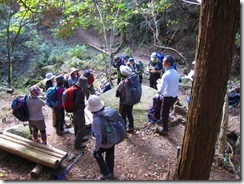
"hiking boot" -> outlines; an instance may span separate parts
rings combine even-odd
[[[84,143],[82,142],[87,142],[89,140],[86,136],[85,138],[82,138],[81,142]]]
[[[156,128],[156,132],[162,135],[166,135],[164,136],[168,135],[168,131],[162,130],[164,129],[160,126],[159,126],[157,127]]]
[[[98,179],[103,180],[108,180],[113,179],[113,174],[111,173],[107,175],[103,175]]]
[[[78,146],[74,146],[75,149],[82,149],[86,148],[86,145],[81,144]]]
[[[134,132],[134,128],[128,128],[127,131],[129,133],[133,133]]]

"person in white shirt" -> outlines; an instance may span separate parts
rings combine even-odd
[[[158,94],[160,94],[162,102],[161,111],[161,123],[163,127],[162,129],[158,129],[159,133],[163,135],[168,135],[168,122],[170,110],[171,109],[178,98],[179,80],[179,75],[178,73],[173,67],[175,60],[171,55],[166,55],[163,60],[163,68],[165,69],[165,73],[163,74],[161,79],[158,79],[157,84]]]

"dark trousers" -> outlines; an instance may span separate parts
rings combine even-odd
[[[129,105],[121,104],[120,107],[121,108],[120,111],[121,115],[125,122],[125,126],[127,124],[126,121],[126,117],[128,117],[129,125],[128,123],[128,128],[133,129],[134,129],[134,119],[132,114],[133,106],[134,105]]]
[[[104,175],[109,175],[107,174],[113,173],[114,169],[114,146],[110,148],[100,148],[98,152],[97,151],[95,155],[94,153],[94,156],[98,164],[100,169],[100,173]],[[103,154],[105,153],[105,160]]]
[[[81,140],[82,140],[84,136],[85,138],[85,122],[84,109],[79,109],[73,112],[74,129],[76,139],[75,137],[75,139],[74,146],[77,147],[81,144]]]
[[[153,88],[157,90],[157,86],[156,88],[157,84],[157,80],[159,79],[161,74],[160,73],[156,73],[154,74],[150,73],[149,80],[150,87]]]
[[[162,100],[161,113],[161,122],[163,125],[163,129],[164,131],[168,131],[168,123],[169,115],[170,111],[174,104],[177,100],[178,97],[172,98],[174,97],[164,97],[163,102]]]
[[[139,75],[140,83],[141,85],[142,83],[142,75]]]
[[[61,132],[65,129],[63,127],[65,123],[64,117],[65,119],[64,108],[54,108],[54,111],[56,119],[55,126],[56,124],[56,129]]]

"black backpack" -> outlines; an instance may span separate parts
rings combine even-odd
[[[15,98],[12,102],[12,103],[11,107],[13,111],[12,112],[13,115],[18,119],[23,122],[28,121],[29,119],[28,108],[27,110],[26,100],[28,96],[29,95],[24,95],[26,96],[21,98],[19,97]]]
[[[103,118],[104,128],[102,132],[103,137],[102,140],[102,144],[108,144],[106,143],[114,144],[118,144],[124,140],[126,136],[126,130],[125,123],[122,117],[121,116],[114,108],[110,107],[106,107],[106,108],[95,116],[96,117],[101,117]]]

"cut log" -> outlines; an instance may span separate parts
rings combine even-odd
[[[57,159],[58,159],[62,160],[64,157],[65,156],[58,153],[51,151],[50,150],[41,148],[37,146],[35,146],[24,141],[22,141],[18,139],[16,139],[12,137],[2,134],[0,134],[0,138],[2,138],[18,144],[28,147],[28,148],[36,150],[52,156],[57,157]],[[34,143],[37,144],[41,144],[39,143]]]
[[[31,140],[29,140],[20,136],[4,131],[3,130],[2,134],[16,139],[27,143],[33,146],[39,147],[39,148],[51,151],[52,152],[58,153],[59,154],[64,156],[62,157],[66,157],[68,153],[59,149],[49,146],[42,144],[37,143]]]
[[[0,136],[0,149],[1,149],[10,153],[14,154],[23,158],[31,161],[48,167],[53,169],[57,169],[59,167],[60,163],[59,159],[57,159],[57,157],[52,156],[36,150],[35,149],[31,149],[27,147],[10,141],[2,138]]]
[[[30,177],[33,178],[37,178],[40,174],[44,168],[42,165],[38,164],[37,164],[35,168],[30,172]]]

